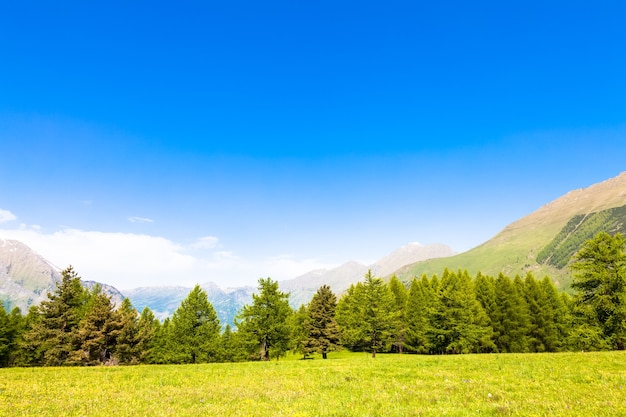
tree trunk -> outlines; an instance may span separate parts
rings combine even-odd
[[[260,359],[263,361],[268,361],[269,359],[269,352],[267,349],[267,341],[265,340],[263,340],[261,344],[260,353]]]
[[[376,349],[373,349],[372,352],[372,358],[375,358],[376,356]]]
[[[327,352],[325,351],[322,352],[322,357],[323,359],[327,359]]]

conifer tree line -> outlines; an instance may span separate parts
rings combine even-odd
[[[0,305],[0,366],[33,366],[167,364],[181,364],[278,359],[290,351],[297,352],[305,359],[317,354],[326,359],[329,353],[342,349],[368,352],[375,357],[377,353],[451,354],[505,352],[557,352],[569,350],[624,350],[626,337],[626,239],[620,234],[611,235],[602,232],[586,242],[572,260],[574,296],[558,291],[549,277],[537,280],[531,273],[511,278],[501,273],[496,278],[479,273],[473,277],[466,271],[444,270],[441,275],[415,277],[407,286],[394,276],[388,282],[368,272],[362,281],[353,285],[338,299],[327,285],[320,287],[310,302],[294,311],[289,304],[289,294],[280,291],[278,283],[270,278],[261,279],[251,304],[243,307],[234,324],[223,327],[204,290],[196,285],[171,317],[160,322],[147,307],[140,314],[126,298],[118,308],[98,285],[87,291],[72,266],[65,270],[55,292],[25,315],[17,307],[8,313]]]

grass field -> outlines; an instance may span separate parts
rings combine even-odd
[[[165,366],[0,369],[0,416],[330,416],[438,416],[442,415],[563,416],[626,416],[626,354],[622,352],[596,353],[459,355],[454,356],[378,355],[375,360],[363,354],[334,353],[328,360],[282,360],[278,362]]]

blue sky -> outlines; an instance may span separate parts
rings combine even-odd
[[[289,279],[314,268],[335,266],[351,259],[371,262],[408,242],[445,243],[460,252],[481,244],[507,225],[569,191],[610,178],[625,170],[626,144],[626,6],[621,2],[366,2],[157,2],[57,3],[24,1],[0,5],[0,238],[19,238],[60,267],[73,264],[84,279],[98,280],[124,288],[147,285],[173,285],[212,281],[224,286],[254,284],[260,276]]]

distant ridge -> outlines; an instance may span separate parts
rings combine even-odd
[[[301,305],[309,302],[321,285],[329,285],[336,294],[341,294],[352,284],[361,280],[369,268],[379,274],[394,270],[405,264],[421,259],[426,259],[437,256],[451,256],[454,252],[448,246],[441,244],[423,245],[412,243],[399,248],[380,260],[369,266],[353,261],[347,262],[335,268],[314,270],[293,279],[279,281],[279,287],[281,291],[290,293],[290,302],[293,308],[297,308]],[[140,310],[147,306],[161,319],[170,316],[192,288],[180,287],[144,287],[125,291],[125,295],[129,297],[135,307]],[[257,287],[222,288],[210,282],[200,285],[205,290],[223,325],[232,324],[235,316],[245,304],[250,303]]]
[[[418,243],[410,243],[395,250],[371,265],[366,265],[353,261],[348,262],[329,270],[316,270],[290,280],[279,281],[280,289],[291,293],[290,299],[292,306],[297,307],[302,304],[308,303],[320,286],[326,284],[338,295],[348,289],[350,285],[363,279],[366,272],[371,269],[375,276],[385,276],[407,264],[428,259],[452,256],[454,252],[449,246],[442,244],[436,244],[422,245]]]
[[[471,250],[445,259],[434,259],[405,266],[396,272],[399,278],[408,281],[414,276],[440,274],[445,268],[454,269],[466,269],[472,274],[480,272],[490,275],[496,275],[501,272],[511,276],[524,275],[529,272],[540,278],[546,275],[551,277],[560,288],[567,288],[571,280],[571,273],[566,266],[569,261],[569,257],[589,235],[601,230],[609,232],[619,231],[626,222],[626,210],[619,209],[626,205],[626,172],[622,172],[618,176],[585,188],[574,190],[544,205],[534,212],[510,224],[490,240]],[[566,227],[571,229],[567,234],[568,242],[563,238],[555,242],[559,235],[564,236]],[[549,261],[559,257],[563,258],[558,263]],[[565,245],[571,248],[566,252],[560,249]],[[585,223],[585,219],[596,219],[591,223]]]

